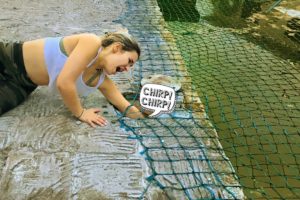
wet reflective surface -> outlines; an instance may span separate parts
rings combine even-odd
[[[168,21],[168,29],[172,32],[193,80],[193,84],[205,105],[207,113],[215,126],[226,154],[230,159],[239,177],[245,193],[248,198],[253,199],[263,198],[270,199],[283,198],[300,198],[300,181],[295,177],[299,176],[299,148],[300,138],[299,134],[300,114],[299,94],[300,88],[300,57],[298,37],[298,19],[283,14],[275,9],[268,13],[264,12],[272,8],[273,1],[236,1],[198,0],[195,5],[200,17],[198,22],[192,22]],[[300,3],[296,1],[283,1],[280,5],[291,9],[299,8]]]

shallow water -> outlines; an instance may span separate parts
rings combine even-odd
[[[200,19],[197,24],[192,21],[172,20],[167,22],[168,28],[175,37],[177,46],[180,50],[197,91],[206,107],[206,111],[216,128],[223,147],[238,174],[241,183],[248,198],[267,198],[271,199],[278,198],[300,198],[300,190],[299,171],[300,138],[299,134],[300,128],[300,101],[299,97],[300,85],[299,44],[284,35],[284,31],[268,29],[265,20],[261,19],[261,23],[257,31],[262,37],[256,38],[251,35],[251,31],[241,32],[253,24],[247,24],[244,18],[268,8],[269,4],[253,4],[253,8],[241,7],[243,1],[236,1],[236,5],[231,5],[231,14],[227,9],[221,10],[217,1],[197,1],[197,5],[200,15]],[[282,18],[277,21],[278,24],[285,23],[290,19]],[[173,16],[180,11],[173,7]],[[265,16],[274,19],[277,13]],[[186,10],[192,10],[191,5]]]

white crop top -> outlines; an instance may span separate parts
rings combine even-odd
[[[62,52],[60,48],[60,44],[59,44],[62,37],[48,37],[50,38],[46,38],[45,42],[44,51],[45,61],[46,63],[49,76],[49,83],[48,85],[52,93],[53,92],[58,92],[57,89],[56,84],[56,80],[64,65],[68,57]],[[97,89],[103,82],[105,78],[105,74],[103,71],[98,82],[96,86],[95,87],[91,87],[85,84],[82,77],[82,73],[76,81],[76,85],[77,91],[80,96],[86,96],[93,92],[95,92]],[[98,57],[101,50],[101,48],[100,48],[96,57],[89,63],[87,67],[90,67],[95,62]]]

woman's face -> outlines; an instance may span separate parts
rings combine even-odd
[[[133,51],[126,51],[122,50],[122,46],[118,43],[112,45],[103,59],[103,68],[106,74],[109,75],[113,75],[119,72],[129,71],[130,68],[134,65],[138,58],[138,56],[137,52]]]

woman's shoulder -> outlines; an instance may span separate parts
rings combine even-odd
[[[79,34],[76,34],[63,37],[63,45],[67,53],[70,55],[71,53],[75,48],[77,46],[81,43],[81,44],[83,43],[84,45],[85,46],[81,48],[85,48],[89,47],[89,49],[94,47],[95,51],[97,51],[99,47],[100,49],[101,43],[100,37],[95,34],[91,33],[83,33]],[[84,46],[83,45],[79,45],[82,46]]]
[[[62,37],[66,40],[76,40],[78,41],[82,39],[83,40],[85,40],[94,42],[98,42],[102,41],[100,39],[100,37],[93,33],[82,33],[78,34],[75,34]]]

